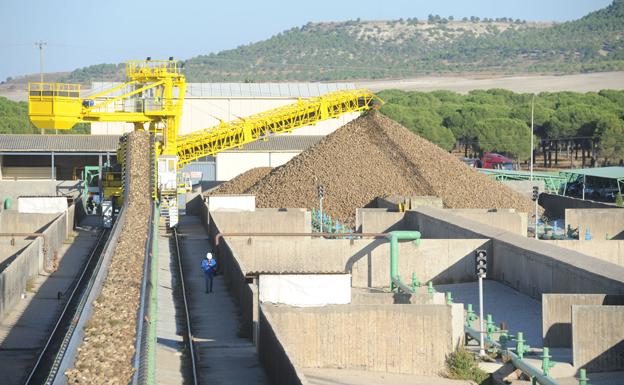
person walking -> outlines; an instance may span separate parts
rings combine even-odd
[[[213,258],[212,253],[208,252],[205,259],[203,259],[201,263],[201,267],[204,272],[205,278],[205,289],[206,293],[211,293],[213,288],[213,279],[217,266],[216,260]]]

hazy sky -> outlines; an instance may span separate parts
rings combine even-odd
[[[116,63],[151,56],[156,59],[172,56],[183,59],[198,55],[233,48],[240,45],[265,39],[283,30],[312,21],[336,21],[352,19],[395,19],[413,17],[425,19],[429,13],[459,18],[473,15],[481,17],[511,17],[529,20],[558,21],[572,20],[610,4],[611,0],[344,0],[285,1],[267,0],[228,1],[200,0],[107,0],[103,1],[85,0],[0,0],[0,78],[39,72],[39,53],[33,42],[41,40],[48,42],[44,52],[44,71],[65,71],[92,64],[103,63]]]

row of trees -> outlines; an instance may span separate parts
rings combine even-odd
[[[488,151],[500,152],[522,161],[528,160],[531,153],[531,104],[534,104],[534,146],[544,153],[544,161],[550,164],[559,162],[559,155],[562,151],[569,155],[580,156],[583,164],[591,164],[593,160],[602,164],[617,163],[624,158],[624,91],[604,90],[597,93],[545,92],[537,95],[516,93],[500,89],[485,90],[476,90],[464,95],[447,91],[423,92],[407,92],[396,90],[381,91],[378,95],[387,102],[382,107],[381,112],[396,120],[411,130],[448,150],[461,146],[466,155]]]

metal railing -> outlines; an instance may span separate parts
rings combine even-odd
[[[52,83],[30,82],[28,85],[28,92],[29,96],[40,97],[48,96],[65,97],[80,98],[80,84],[58,83]]]
[[[141,285],[140,298],[140,306],[137,313],[135,352],[133,359],[133,366],[135,370],[132,380],[132,384],[134,385],[151,383],[154,375],[151,356],[155,355],[155,345],[154,336],[150,334],[151,324],[155,322],[155,308],[152,302],[152,297],[155,293],[155,287],[157,283],[152,280],[152,266],[155,259],[155,255],[152,248],[155,230],[154,222],[159,218],[156,216],[157,208],[156,203],[152,202],[152,211],[148,225],[148,235],[145,246],[145,251],[143,271],[143,277]]]

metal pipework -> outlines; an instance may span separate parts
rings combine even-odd
[[[219,246],[220,240],[224,237],[304,237],[316,237],[339,238],[355,237],[364,238],[386,238],[389,233],[323,233],[319,232],[301,233],[271,233],[250,232],[246,233],[218,233],[215,237],[215,247]]]
[[[421,233],[417,231],[393,231],[385,235],[386,238],[390,240],[390,287],[392,291],[398,287],[394,285],[395,280],[400,280],[398,269],[398,240],[412,240],[418,245],[421,237]]]
[[[531,377],[536,382],[543,385],[561,385],[561,384],[544,374],[542,370],[533,366],[517,355],[512,351],[508,349],[503,349],[500,343],[489,337],[486,337],[486,342],[501,351],[501,354],[505,355],[511,358],[512,363],[515,367]],[[465,333],[478,340],[480,332],[470,327],[466,326],[464,328]],[[518,332],[518,338],[522,338],[522,333]],[[545,355],[548,355],[548,348],[545,348]],[[547,364],[549,368],[553,366],[549,361]]]

